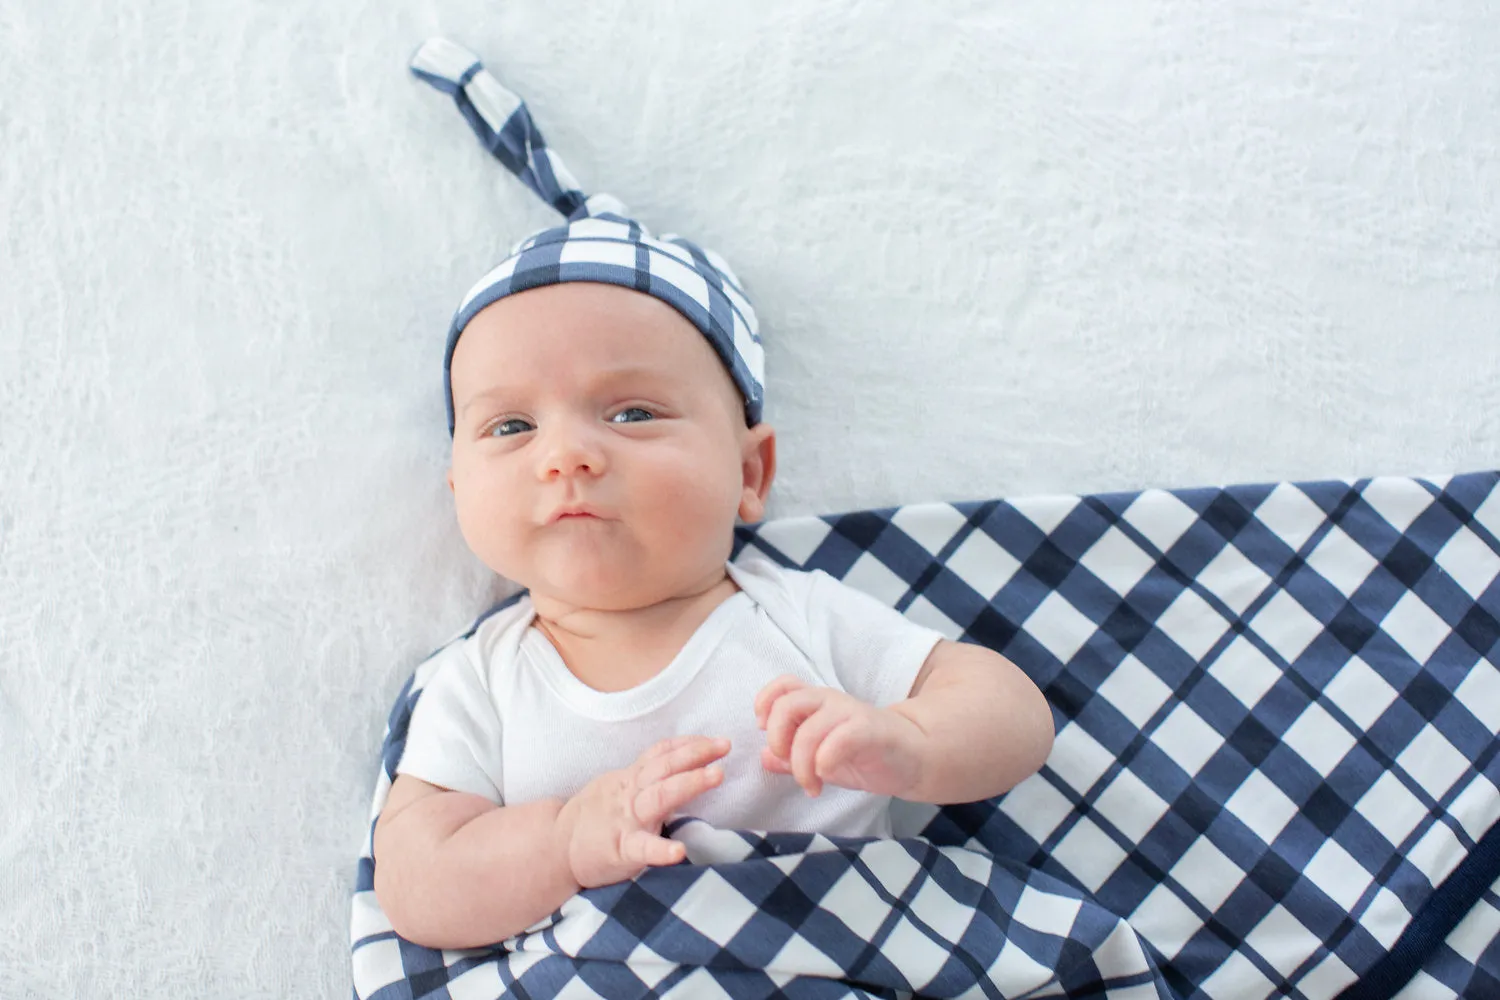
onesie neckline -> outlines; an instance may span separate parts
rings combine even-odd
[[[639,717],[660,708],[678,696],[703,668],[709,657],[741,615],[754,608],[754,602],[742,588],[715,607],[664,669],[643,683],[623,691],[603,692],[587,686],[571,672],[549,639],[529,621],[518,650],[557,697],[579,714],[600,721],[622,721]]]

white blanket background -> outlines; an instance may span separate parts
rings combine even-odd
[[[900,2],[896,0],[323,2],[0,0],[0,996],[346,996],[348,898],[387,708],[415,662],[503,589],[465,551],[448,507],[440,379],[444,329],[461,293],[517,239],[553,217],[479,148],[449,101],[408,77],[405,61],[424,36],[443,33],[473,48],[520,94],[588,189],[615,192],[649,224],[699,238],[731,259],[759,306],[767,348],[769,418],[781,433],[775,516],[930,500],[1488,468],[1500,461],[1500,19],[1486,0]]]

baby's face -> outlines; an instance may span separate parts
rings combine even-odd
[[[479,313],[466,328],[451,359],[455,428],[450,476],[460,526],[470,548],[495,571],[530,588],[534,595],[577,608],[624,611],[682,595],[720,578],[731,548],[734,519],[759,520],[774,464],[774,438],[769,427],[745,428],[742,398],[707,340],[673,308],[647,295],[611,285],[578,282],[547,286],[505,297]]]

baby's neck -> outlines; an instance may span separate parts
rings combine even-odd
[[[704,620],[739,588],[723,573],[688,593],[636,609],[608,611],[575,607],[542,597],[532,596],[536,613],[535,626],[546,635],[571,672],[587,686],[605,692],[624,691],[646,682],[669,665]]]

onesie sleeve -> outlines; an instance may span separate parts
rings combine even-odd
[[[845,692],[880,708],[906,699],[923,664],[937,642],[944,637],[939,632],[916,623],[867,594],[837,580],[822,571],[814,571],[798,581],[806,589],[809,636],[815,651],[825,656],[822,666],[831,670]]]
[[[465,640],[436,654],[441,658],[420,695],[411,718],[404,750],[397,771],[446,789],[479,795],[498,804],[503,804],[501,756],[502,723],[488,687],[484,667]]]

